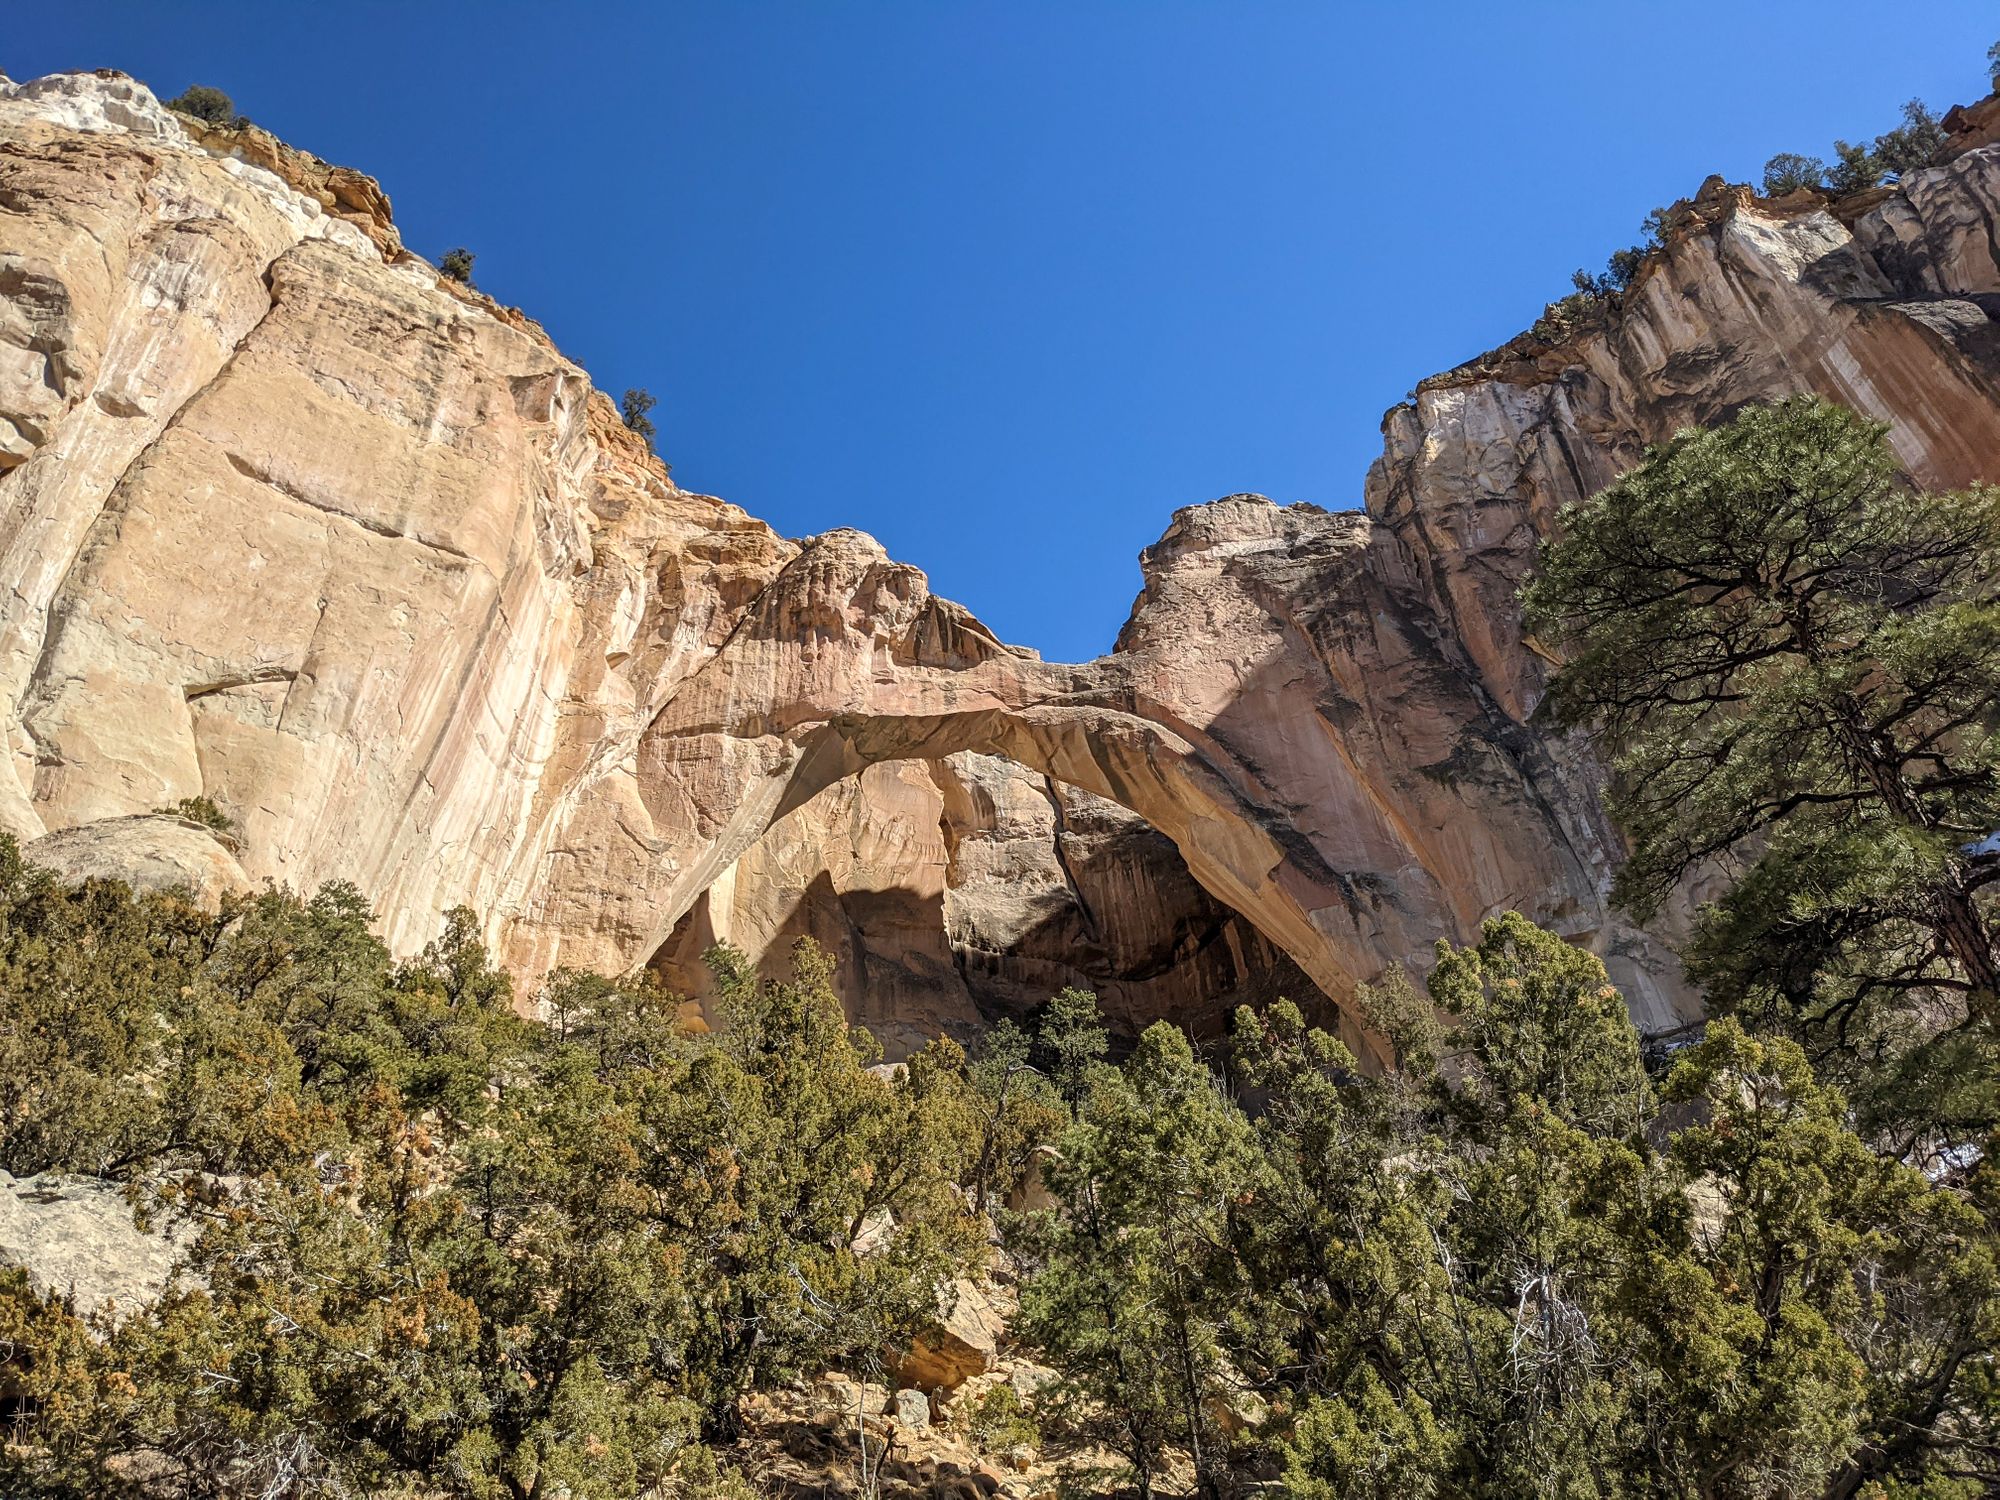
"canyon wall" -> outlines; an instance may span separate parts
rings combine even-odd
[[[1813,388],[1889,419],[1910,472],[1928,485],[2000,477],[2000,233],[1992,105],[1961,113],[1941,164],[1865,201],[1765,200],[1710,183],[1630,290],[1557,344],[1527,338],[1430,382],[1389,416],[1362,512],[1234,497],[1182,510],[1142,559],[1145,587],[1112,654],[1057,665],[1005,644],[857,531],[790,541],[724,501],[683,491],[536,325],[403,252],[379,187],[250,129],[199,132],[120,74],[72,74],[0,88],[0,719],[12,752],[0,777],[0,825],[55,867],[229,885],[351,879],[372,897],[398,950],[420,946],[448,906],[472,904],[527,994],[550,965],[655,969],[698,991],[702,948],[726,938],[761,958],[808,932],[840,954],[849,1008],[899,1050],[1086,983],[1127,1031],[1163,1014],[1212,1029],[1233,1002],[1287,993],[1331,1011],[1385,967],[1514,908],[1605,954],[1644,1027],[1667,1029],[1693,1014],[1670,953],[1606,906],[1620,844],[1599,810],[1600,771],[1584,747],[1532,722],[1547,663],[1520,631],[1513,593],[1558,506],[1610,480],[1651,441],[1760,397]],[[226,841],[158,810],[199,795],[236,824]]]

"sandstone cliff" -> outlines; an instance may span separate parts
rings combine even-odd
[[[694,986],[700,948],[723,936],[759,955],[806,931],[841,953],[852,1010],[899,1045],[1088,983],[1129,1027],[1163,1014],[1210,1026],[1237,997],[1331,998],[1510,907],[1605,952],[1645,1027],[1669,1027],[1690,1012],[1671,957],[1608,910],[1603,892],[1618,855],[1589,755],[1532,724],[1545,664],[1521,634],[1512,594],[1555,507],[1608,481],[1650,441],[1759,397],[1815,388],[1896,422],[1899,452],[1926,484],[1999,476],[2000,157],[1988,112],[1960,113],[1948,160],[1867,202],[1765,201],[1715,185],[1679,213],[1669,245],[1619,303],[1560,348],[1525,340],[1431,382],[1389,416],[1363,513],[1234,497],[1181,511],[1143,559],[1145,588],[1112,655],[1066,666],[1007,645],[856,531],[792,542],[725,502],[680,490],[538,328],[403,253],[378,187],[252,131],[195,137],[129,78],[76,73],[0,89],[0,717],[13,752],[0,779],[0,822],[49,862],[156,872],[180,859],[205,882],[354,880],[375,900],[399,949],[424,942],[443,908],[467,902],[528,985],[551,964],[658,968]],[[241,830],[234,850],[144,813],[196,794],[217,801]]]

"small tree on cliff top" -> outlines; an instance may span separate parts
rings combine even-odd
[[[1616,778],[1609,805],[1634,845],[1617,891],[1640,915],[1650,914],[1686,876],[1721,871],[1731,884],[1699,918],[1689,966],[1720,1006],[1777,1001],[1839,1051],[1879,1056],[1971,1022],[1986,1031],[2000,1016],[2000,971],[1991,904],[2000,866],[2000,616],[1991,585],[2000,552],[2000,490],[1921,494],[1901,483],[1882,426],[1814,397],[1747,409],[1724,427],[1680,434],[1599,496],[1568,508],[1526,595],[1531,623],[1570,652],[1546,706],[1560,724],[1600,726],[1610,737]]]
[[[1766,197],[1781,197],[1804,188],[1822,186],[1826,178],[1826,165],[1820,158],[1792,152],[1781,152],[1768,159],[1763,168],[1762,191]]]
[[[228,125],[236,116],[235,106],[229,95],[218,89],[203,85],[193,85],[166,104],[168,108],[215,126]]]
[[[657,406],[657,398],[644,388],[628,388],[624,394],[621,406],[621,417],[625,426],[646,441],[650,449],[658,430],[648,414]]]
[[[1910,99],[1902,108],[1902,124],[1876,138],[1873,147],[1874,155],[1882,170],[1902,175],[1925,167],[1944,141],[1945,133],[1941,120],[1921,99]]]

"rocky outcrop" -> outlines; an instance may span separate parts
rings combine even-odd
[[[1668,243],[1595,327],[1552,349],[1529,338],[1420,386],[1415,400],[1385,418],[1385,453],[1368,476],[1367,510],[1394,542],[1381,550],[1384,575],[1423,599],[1496,707],[1519,722],[1532,710],[1544,673],[1543,657],[1522,639],[1514,594],[1559,506],[1597,491],[1675,430],[1723,419],[1748,402],[1813,390],[1888,422],[1896,454],[1918,484],[1951,488],[2000,473],[2000,332],[1989,313],[2000,310],[2000,271],[1992,215],[2000,184],[2000,149],[1989,146],[1913,175],[1848,225],[1813,194],[1774,204],[1715,179],[1673,216]]]
[[[718,940],[757,954],[782,954],[797,937],[810,936],[838,958],[853,1015],[898,1056],[941,1031],[967,1036],[997,1014],[1025,1015],[1067,984],[1092,988],[1115,1028],[1131,1035],[1164,1014],[1216,1032],[1232,1005],[1318,991],[1285,952],[1196,883],[1170,840],[1119,805],[997,756],[966,752],[935,760],[880,762],[839,781],[775,823],[701,893],[652,962],[674,989],[698,995],[707,987],[702,954]]]
[[[1513,593],[1558,506],[1603,484],[1670,430],[1788,390],[1819,389],[1889,419],[1911,473],[1933,485],[1991,476],[2000,440],[1994,217],[2000,170],[1987,112],[1962,110],[1947,161],[1866,202],[1764,201],[1717,183],[1677,214],[1670,242],[1619,302],[1559,346],[1526,339],[1431,382],[1389,416],[1363,513],[1234,497],[1181,511],[1143,559],[1145,587],[1112,655],[1068,666],[1004,644],[860,532],[789,541],[726,502],[682,491],[536,326],[402,252],[374,184],[246,130],[200,136],[119,75],[69,75],[0,89],[0,718],[13,753],[0,777],[0,825],[24,838],[129,838],[119,822],[195,795],[216,801],[241,831],[240,868],[250,881],[351,879],[372,895],[399,950],[422,943],[445,907],[470,903],[526,985],[553,964],[656,968],[698,991],[700,950],[724,937],[761,956],[808,932],[840,953],[851,1009],[902,1048],[1082,982],[1129,1028],[1164,1014],[1213,1026],[1233,1001],[1285,991],[1324,1004],[1499,910],[1519,909],[1604,953],[1645,1025],[1666,1028],[1691,1013],[1671,957],[1606,906],[1620,844],[1600,813],[1595,761],[1534,723],[1546,662],[1521,633]]]
[[[150,1231],[137,1227],[132,1207],[117,1187],[92,1178],[49,1175],[18,1179],[0,1171],[0,1266],[24,1268],[37,1294],[65,1298],[79,1316],[127,1314],[153,1302],[168,1288],[194,1237],[190,1228]]]
[[[260,167],[281,179],[290,187],[318,202],[323,212],[351,223],[368,237],[385,259],[394,260],[402,251],[401,237],[393,222],[390,200],[375,180],[351,168],[331,164],[314,155],[293,148],[251,122],[240,120],[230,125],[216,125],[179,114],[178,121],[192,140],[207,152]]]
[[[895,1373],[900,1384],[927,1392],[955,1390],[968,1379],[995,1369],[1006,1330],[1005,1320],[981,1287],[971,1279],[959,1278],[939,1292],[939,1318],[933,1326],[918,1334],[899,1360]]]
[[[73,882],[94,879],[121,881],[137,890],[188,888],[208,906],[218,905],[224,896],[248,893],[253,887],[228,845],[204,825],[170,814],[107,818],[59,830],[28,841],[23,847],[25,858]]]

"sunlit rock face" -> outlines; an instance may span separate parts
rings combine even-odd
[[[2000,257],[1987,208],[2000,194],[1990,111],[1962,114],[1948,161],[1868,200],[1763,202],[1716,185],[1678,216],[1668,249],[1596,326],[1553,348],[1527,339],[1441,378],[1390,414],[1362,512],[1233,497],[1180,511],[1142,560],[1146,584],[1114,653],[1089,664],[1054,665],[1002,642],[858,531],[790,541],[728,503],[682,491],[535,325],[402,252],[379,187],[253,131],[188,131],[129,78],[81,73],[0,90],[0,708],[12,753],[0,778],[0,828],[156,875],[183,846],[203,886],[352,879],[371,895],[398,950],[421,945],[449,906],[472,904],[528,995],[551,965],[656,969],[698,996],[703,948],[725,938],[764,961],[809,934],[839,955],[848,1005],[898,1052],[1087,984],[1125,1032],[1164,1016],[1214,1031],[1234,1003],[1286,993],[1330,1012],[1383,969],[1513,908],[1605,953],[1643,1025],[1666,1028],[1692,1012],[1671,956],[1606,905],[1620,843],[1601,815],[1596,761],[1533,723],[1548,664],[1522,636],[1514,593],[1559,505],[1598,488],[1672,430],[1790,390],[1816,389],[1890,420],[1910,472],[1929,485],[1993,477],[2000,448]],[[236,821],[235,847],[133,818],[199,794]]]

